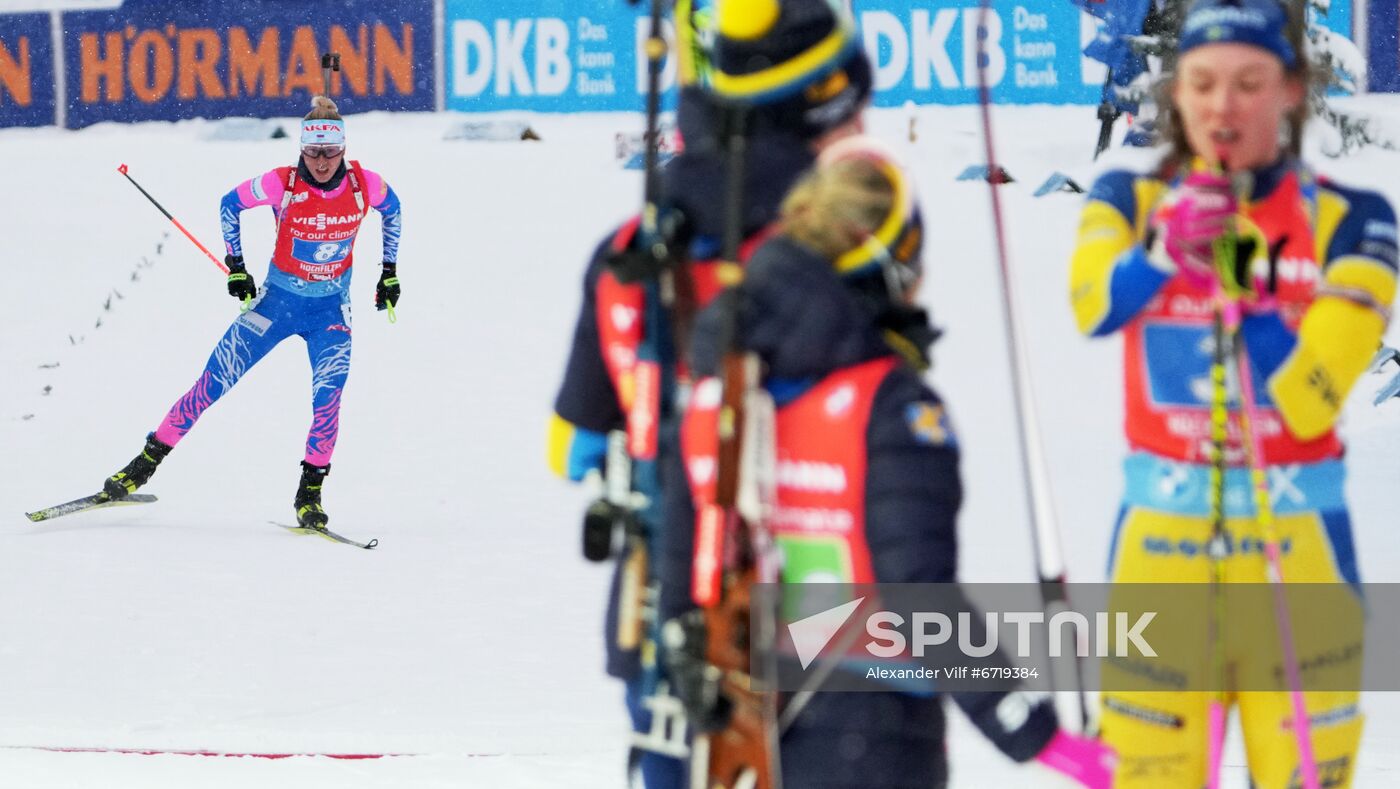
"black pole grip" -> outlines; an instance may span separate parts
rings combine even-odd
[[[174,217],[151,195],[137,182],[129,174],[127,165],[123,163],[117,168],[119,173],[123,175],[168,219],[174,222]]]
[[[321,67],[323,74],[323,85],[324,93],[328,96],[331,92],[331,71],[340,72],[340,53],[328,52],[321,55]]]

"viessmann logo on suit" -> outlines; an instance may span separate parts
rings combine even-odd
[[[311,226],[318,230],[322,230],[339,225],[356,225],[361,219],[360,214],[340,215],[328,215],[324,213],[319,213],[314,216],[293,216],[291,220],[294,225]]]

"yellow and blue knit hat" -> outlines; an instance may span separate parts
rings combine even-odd
[[[759,112],[774,117],[778,124],[805,137],[814,137],[849,120],[861,110],[871,91],[871,67],[858,39],[855,24],[841,0],[718,0],[714,46],[711,55],[709,89],[721,102],[754,106]]]
[[[888,184],[893,194],[890,212],[859,245],[845,252],[836,259],[835,268],[843,277],[860,276],[882,265],[893,265],[900,279],[899,288],[901,292],[922,275],[923,223],[911,177],[901,165],[892,149],[876,138],[858,135],[845,138],[831,145],[821,153],[816,166],[825,167],[846,160],[861,160],[873,166]]]

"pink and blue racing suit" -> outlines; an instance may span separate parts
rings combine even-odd
[[[271,206],[277,225],[277,242],[264,284],[249,310],[238,317],[221,337],[196,383],[173,405],[156,430],[154,437],[173,447],[189,431],[205,410],[231,389],[243,375],[284,339],[296,334],[306,341],[312,372],[313,419],[305,447],[305,462],[319,466],[329,465],[337,437],[339,405],[351,365],[351,321],[348,289],[352,271],[354,239],[369,207],[381,212],[384,263],[396,263],[401,226],[400,200],[380,175],[349,161],[323,189],[311,182],[304,168],[280,167],[242,183],[224,196],[221,207],[222,227],[227,254],[242,256],[240,213],[253,207]]]

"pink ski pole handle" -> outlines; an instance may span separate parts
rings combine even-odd
[[[1111,747],[1097,739],[1075,735],[1060,729],[1036,758],[1037,762],[1077,782],[1088,789],[1111,789],[1118,756]]]
[[[1227,716],[1224,704],[1218,700],[1214,700],[1209,703],[1208,714],[1208,789],[1220,789],[1224,744],[1226,733]]]

